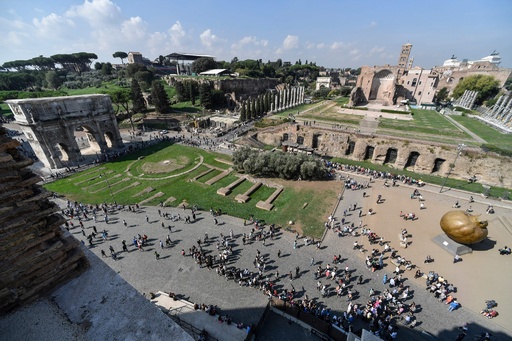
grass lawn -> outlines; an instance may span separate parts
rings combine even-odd
[[[347,105],[349,102],[350,98],[348,97],[339,97],[333,100],[341,106]]]
[[[472,118],[465,116],[460,116],[454,115],[450,117],[461,124],[469,130],[485,140],[487,143],[496,145],[504,149],[512,150],[512,134],[504,134],[474,118]]]
[[[274,202],[275,208],[271,211],[260,210],[255,207],[258,201],[267,199],[276,189],[264,185],[254,192],[248,203],[240,204],[234,201],[236,194],[243,193],[253,185],[250,181],[245,181],[235,188],[232,194],[225,197],[216,194],[217,190],[239,179],[232,173],[210,186],[203,183],[208,179],[218,174],[218,170],[213,171],[196,181],[189,180],[209,169],[203,165],[188,173],[163,179],[171,175],[176,175],[191,169],[196,165],[200,154],[206,163],[225,170],[229,165],[216,161],[215,158],[230,159],[226,155],[211,153],[201,149],[163,142],[111,162],[94,167],[60,180],[43,185],[49,190],[65,196],[70,200],[93,204],[113,201],[110,190],[118,204],[133,204],[150,198],[159,192],[164,192],[163,196],[154,198],[147,202],[148,205],[157,205],[162,201],[172,198],[168,205],[177,206],[183,202],[196,205],[206,210],[211,208],[220,209],[227,214],[246,219],[252,214],[257,219],[285,227],[290,220],[294,221],[297,227],[302,227],[305,233],[315,238],[320,238],[324,232],[323,222],[333,208],[332,199],[337,195],[330,184],[322,182],[328,189],[319,190],[314,183],[308,183],[313,187],[304,189],[287,186]],[[132,177],[125,171],[129,168],[137,178]],[[304,202],[308,202],[308,206],[303,209]],[[148,175],[148,169],[154,173]]]
[[[0,103],[0,111],[2,116],[8,118],[14,119],[14,116],[8,105],[5,103]]]
[[[419,133],[423,134],[449,136],[452,138],[463,139],[472,139],[469,135],[459,129],[440,114],[432,110],[412,109],[413,115],[413,121],[408,121],[389,119],[385,119],[383,118],[379,120],[379,130],[387,129]]]

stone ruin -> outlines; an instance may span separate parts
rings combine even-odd
[[[289,109],[304,103],[305,93],[305,88],[302,86],[292,86],[294,87],[289,87],[282,90],[278,90],[274,99],[272,104],[271,102],[271,112],[279,112],[284,110]]]
[[[79,246],[79,242],[68,233],[60,228],[66,219],[56,213],[59,209],[57,205],[49,201],[50,193],[37,184],[41,180],[27,168],[33,161],[21,155],[16,148],[20,143],[7,136],[5,128],[0,127],[0,203],[0,313],[4,313],[22,304],[32,301],[45,294],[51,289],[69,279],[78,275],[88,266],[88,262]]]
[[[507,133],[512,133],[512,92],[509,92],[508,94],[500,96],[496,104],[489,109],[481,116],[476,116],[481,120],[497,128],[498,129]]]
[[[465,91],[461,97],[453,103],[457,106],[470,110],[474,107],[474,103],[478,95],[478,91],[465,90]]]
[[[479,181],[489,185],[510,188],[512,184],[512,165],[511,158],[484,152],[479,148],[466,148],[464,152],[458,159],[453,169],[450,167],[458,152],[456,147],[442,143],[432,142],[428,144],[421,140],[414,140],[398,137],[382,136],[349,131],[343,128],[319,128],[296,123],[267,128],[248,136],[262,143],[275,146],[292,153],[312,153],[322,156],[338,157],[352,160],[363,161],[386,165],[393,169],[404,169],[421,174],[431,174],[443,177],[449,174],[454,178],[466,180],[475,175]]]
[[[42,98],[20,99],[14,99],[6,101],[14,115],[15,120],[23,132],[39,160],[47,167],[53,169],[76,166],[84,159],[74,135],[76,128],[82,127],[86,134],[88,142],[92,149],[101,154],[107,153],[110,148],[122,148],[123,144],[109,95],[92,94],[92,95],[69,96]]]

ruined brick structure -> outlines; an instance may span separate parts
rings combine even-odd
[[[41,180],[27,168],[33,162],[18,153],[16,148],[20,143],[8,137],[4,128],[0,126],[0,187],[1,191],[0,200],[0,313],[6,312],[25,302],[29,302],[45,294],[48,290],[81,273],[87,267],[88,262],[79,246],[79,242],[68,233],[65,234],[61,227],[65,220],[58,212],[58,206],[48,200],[50,193],[37,184]]]
[[[289,124],[265,129],[252,136],[259,141],[269,145],[279,146],[286,150],[294,152],[301,152],[314,151],[323,156],[337,157],[361,161],[365,160],[378,164],[385,164],[395,169],[405,169],[422,174],[431,174],[439,176],[445,176],[453,163],[458,152],[456,147],[440,143],[420,141],[387,136],[378,136],[358,133],[351,130],[317,128],[299,124]],[[474,174],[481,183],[495,186],[512,188],[512,159],[484,152],[477,148],[466,148],[464,152],[458,159],[453,169],[450,173],[450,177],[468,180]]]

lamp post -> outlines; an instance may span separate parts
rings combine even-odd
[[[111,187],[107,177],[105,173],[100,173],[100,179],[103,175],[105,178],[105,180],[109,189],[112,200],[115,205],[116,203]]]
[[[466,147],[465,145],[461,143],[462,144],[458,144],[457,149],[457,154],[452,165],[450,165],[449,170],[444,180],[441,188],[439,193],[442,193],[443,189],[452,170],[455,166],[455,164],[458,158],[462,153],[465,147]]]

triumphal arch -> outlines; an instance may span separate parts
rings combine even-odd
[[[78,165],[83,159],[75,134],[77,130],[83,131],[91,149],[100,154],[105,153],[111,148],[119,148],[124,146],[121,138],[109,95],[94,94],[87,95],[8,100],[6,101],[14,115],[15,119],[26,136],[36,155],[46,167],[53,169]]]

